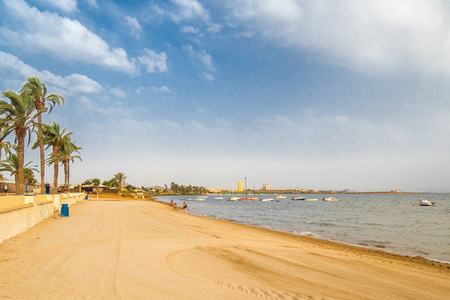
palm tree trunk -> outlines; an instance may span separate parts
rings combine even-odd
[[[41,184],[40,191],[41,193],[45,193],[45,180],[44,182],[45,174],[45,160],[44,145],[42,131],[42,116],[38,114],[38,123],[39,121],[38,130],[39,145],[40,157],[40,168]]]
[[[67,190],[69,190],[70,180],[70,160],[68,160],[67,163]]]
[[[20,195],[24,194],[24,151],[25,133],[18,132],[17,136],[18,144],[18,170],[16,180],[16,195]]]
[[[65,182],[65,191],[69,191],[68,175],[68,163],[70,162],[66,161],[64,163]]]
[[[53,185],[54,193],[58,193],[58,178],[59,164],[58,160],[59,154],[59,146],[55,146],[53,147],[54,157],[54,180]]]

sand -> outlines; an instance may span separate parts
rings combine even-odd
[[[70,207],[70,218],[55,217],[42,222],[24,233],[0,244],[0,299],[358,299],[450,299],[450,266],[446,264],[345,245],[261,229],[243,225],[189,215],[162,203],[147,201],[98,201],[84,200]]]

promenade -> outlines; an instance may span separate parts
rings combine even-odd
[[[450,270],[449,265],[349,246],[189,215],[164,204],[150,201],[98,201],[84,200],[70,207],[70,218],[53,217],[42,222],[27,231],[0,244],[0,299],[308,299],[446,299],[450,294]]]

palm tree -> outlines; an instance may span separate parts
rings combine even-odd
[[[11,148],[11,143],[7,141],[5,141],[5,139],[7,135],[4,135],[3,132],[4,132],[8,129],[5,127],[4,126],[1,130],[0,135],[0,167],[1,165],[2,160],[1,155],[1,151],[3,150],[5,151],[5,155],[9,153],[9,149]],[[3,178],[3,175],[0,174],[0,178]]]
[[[64,167],[65,179],[65,190],[67,191],[69,190],[70,174],[70,162],[74,162],[75,159],[80,159],[78,160],[82,161],[81,157],[78,155],[72,155],[76,152],[79,153],[79,151],[83,149],[82,148],[77,146],[74,141],[69,137],[71,136],[66,136],[66,137],[60,150],[60,159],[61,163]]]
[[[0,167],[0,171],[5,172],[10,172],[11,176],[14,176],[16,183],[18,182],[20,178],[19,171],[20,167],[19,166],[18,150],[16,146],[12,146],[14,147],[10,147],[15,151],[10,151],[8,157],[2,162]],[[33,167],[29,167],[29,165],[33,162],[28,162],[28,163],[23,166],[22,165],[23,171],[23,175],[24,173],[22,180],[26,181],[27,175],[35,171],[38,172],[38,170]]]
[[[19,95],[11,91],[3,92],[3,96],[9,99],[11,103],[1,100],[0,103],[0,128],[2,128],[1,134],[3,138],[13,132],[17,143],[18,167],[18,175],[16,183],[16,194],[24,194],[24,156],[25,140],[28,133],[28,144],[31,136],[31,132],[35,127],[37,123],[35,121],[38,115],[45,111],[45,108],[35,111],[34,103],[33,99],[28,91],[25,91],[19,94]]]
[[[47,95],[47,89],[45,85],[41,82],[37,76],[32,77],[27,78],[28,81],[22,87],[21,91],[29,91],[34,100],[34,106],[37,111],[41,111],[48,104],[49,108],[48,113],[50,113],[55,105],[63,104],[64,106],[65,101],[63,97],[59,95],[53,94]],[[45,184],[44,180],[45,174],[45,163],[44,144],[42,132],[42,112],[38,114],[38,127],[37,136],[39,143],[40,155],[41,193],[45,192]]]
[[[42,132],[43,134],[43,140],[44,144],[48,145],[46,149],[52,146],[53,150],[53,160],[48,160],[48,165],[53,163],[54,167],[54,179],[53,183],[54,193],[58,193],[58,180],[59,162],[60,148],[63,147],[65,139],[73,133],[71,132],[66,133],[66,127],[61,131],[58,123],[53,122],[51,125],[43,124]]]
[[[127,177],[124,173],[120,172],[119,172],[114,175],[114,179],[116,182],[119,189],[119,193],[121,193],[121,188],[126,184],[125,180]]]

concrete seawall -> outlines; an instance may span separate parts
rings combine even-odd
[[[0,197],[0,243],[25,231],[42,221],[54,215],[55,212],[60,210],[62,204],[68,204],[69,206],[83,199],[84,199],[84,193],[65,193],[63,194],[46,194],[36,195],[4,196]]]

